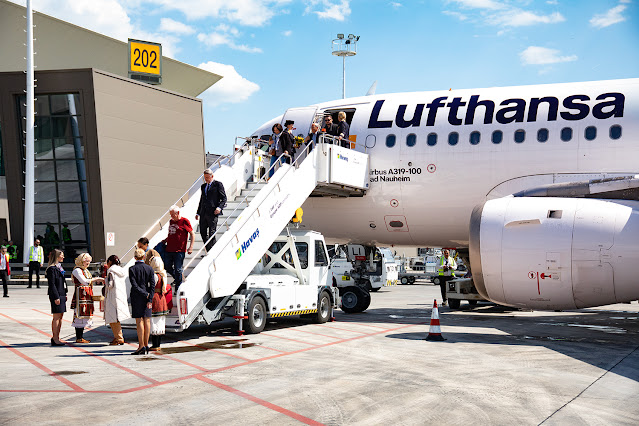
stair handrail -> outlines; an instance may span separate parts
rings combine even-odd
[[[208,167],[214,171],[218,169],[224,164],[228,163],[235,160],[235,156],[239,153],[244,153],[244,146],[251,146],[254,142],[254,138],[236,137],[236,143],[238,139],[244,139],[245,141],[231,156],[220,156],[213,164]],[[182,196],[181,196],[170,206],[177,205],[180,201],[182,208],[190,198],[190,196],[184,199],[196,186],[201,184],[204,174],[202,173]],[[141,235],[144,237],[151,234],[155,230],[155,233],[163,228],[162,220],[170,213],[170,208],[162,214],[158,220],[154,221],[152,226],[144,233]],[[137,245],[137,240],[121,258],[123,262],[126,257]],[[157,230],[154,229],[159,226]]]
[[[198,257],[203,250],[205,250],[206,246],[218,233],[223,226],[231,227],[227,223],[231,218],[231,217],[248,198],[259,186],[255,185],[238,204],[236,208],[232,211],[222,224],[218,226],[217,230],[215,232],[203,245],[183,268],[183,271],[187,271],[189,267]],[[290,168],[283,174],[282,179],[293,169],[299,168],[299,163],[305,158],[315,144],[307,144],[306,148],[302,151],[292,163]],[[283,157],[291,157],[290,155],[282,153],[277,160],[259,180],[253,183],[259,184],[260,182],[265,181],[265,177],[268,176],[270,171],[283,160]],[[231,241],[230,239],[222,249],[223,251]],[[306,153],[306,155],[302,157],[301,153]],[[276,187],[272,187],[270,194]],[[246,203],[247,208],[249,203]]]

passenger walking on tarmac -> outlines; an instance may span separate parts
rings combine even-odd
[[[338,125],[334,123],[333,124],[333,119],[331,115],[326,115],[324,119],[324,128],[321,130],[324,132],[328,135],[333,137],[338,136],[339,132],[338,131]],[[333,141],[329,141],[330,144]]]
[[[440,288],[442,299],[442,306],[445,306],[447,303],[446,288],[447,282],[455,278],[454,272],[457,267],[455,260],[451,257],[448,249],[444,249],[442,257],[440,259],[440,264],[438,269],[439,281]]]
[[[7,252],[7,248],[3,245],[0,249],[0,278],[3,284],[3,297],[9,297],[8,292],[8,278],[11,274],[10,267],[10,261],[9,256]]]
[[[65,272],[62,267],[62,263],[64,259],[64,253],[58,249],[54,249],[49,256],[48,266],[45,273],[48,283],[48,295],[51,307],[51,312],[53,316],[52,321],[52,331],[51,346],[63,346],[66,344],[60,340],[60,333],[63,315],[66,311],[67,291],[67,287],[65,279]]]
[[[279,123],[275,123],[272,127],[273,134],[269,142],[270,147],[269,152],[271,156],[270,164],[269,169],[269,179],[273,175],[277,166],[275,166],[277,160],[282,153],[280,142],[279,140],[283,129],[282,125]]]
[[[88,268],[92,259],[88,253],[81,253],[75,260],[75,267],[72,273],[72,280],[75,286],[73,298],[71,302],[71,309],[74,309],[74,317],[72,325],[76,330],[76,343],[90,343],[90,341],[83,338],[84,329],[93,325],[92,316],[94,312],[93,291],[93,282],[104,283],[104,279],[100,277],[93,278]]]
[[[350,148],[350,144],[349,135],[350,129],[349,125],[346,121],[346,114],[343,110],[338,113],[339,126],[338,124],[338,137],[341,142],[341,146],[346,148]]]
[[[136,249],[134,255],[135,261],[134,265],[129,268],[129,278],[131,285],[130,297],[132,317],[136,319],[138,342],[138,349],[131,354],[138,355],[148,353],[149,349],[148,344],[150,332],[152,310],[152,303],[155,283],[153,269],[148,265],[143,262],[144,252],[142,249]]]
[[[211,237],[211,241],[206,244],[206,252],[210,251],[216,241],[214,235],[216,231],[218,219],[227,200],[223,184],[221,182],[214,180],[214,175],[212,170],[207,168],[203,173],[205,183],[201,187],[201,195],[195,219],[199,221],[200,231],[203,242],[206,243]]]
[[[168,235],[164,241],[166,242],[165,257],[167,261],[166,268],[168,273],[172,274],[174,281],[176,293],[182,281],[183,268],[183,264],[186,252],[192,254],[195,236],[193,229],[189,220],[180,216],[179,208],[175,205],[170,208],[171,219],[169,224]],[[187,244],[190,235],[190,244],[187,251]]]
[[[171,289],[167,282],[167,277],[162,259],[158,256],[153,258],[150,265],[154,272],[155,285],[152,302],[151,335],[152,345],[150,350],[155,351],[160,351],[161,341],[161,336],[165,334],[165,325],[166,317],[170,311],[167,300],[166,295],[171,293]]]
[[[105,323],[110,325],[114,338],[109,345],[123,345],[125,342],[123,336],[121,325],[121,321],[131,318],[127,299],[126,288],[126,272],[121,266],[120,259],[115,255],[111,255],[107,260],[106,265],[107,267],[105,285],[104,283],[105,293],[105,299],[104,303],[105,307],[104,314]]]
[[[28,288],[32,288],[32,277],[34,272],[36,276],[36,282],[37,288],[40,288],[40,269],[44,262],[44,253],[43,249],[40,245],[40,240],[35,238],[34,245],[29,248],[29,275]]]
[[[294,141],[294,137],[292,133],[293,129],[294,121],[292,120],[286,120],[285,125],[286,129],[281,133],[280,138],[280,143],[282,151],[285,156],[283,161],[288,164],[291,164],[291,158],[295,155]]]

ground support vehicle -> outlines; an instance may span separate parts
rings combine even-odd
[[[426,256],[428,257],[412,258],[400,258],[398,277],[399,283],[406,285],[407,284],[414,284],[416,280],[421,279],[430,280],[437,276],[437,265],[436,267],[437,258],[433,256]]]
[[[478,293],[474,285],[471,277],[464,277],[462,278],[458,278],[448,281],[446,295],[448,300],[448,304],[451,309],[459,309],[462,300],[467,300],[470,305],[475,305],[480,301],[485,301]]]

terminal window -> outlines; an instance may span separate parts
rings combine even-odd
[[[85,146],[82,131],[83,127],[82,107],[79,94],[41,94],[36,96],[35,109],[36,114],[35,129],[35,235],[40,237],[46,253],[55,248],[62,248],[69,262],[82,252],[89,251],[90,243],[88,197],[86,177]],[[20,128],[24,130],[26,112],[24,95],[16,98],[20,119]],[[24,131],[21,146],[24,154]]]

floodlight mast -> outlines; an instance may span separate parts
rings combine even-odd
[[[345,60],[347,56],[355,56],[357,53],[357,43],[360,37],[352,34],[349,34],[347,38],[345,38],[344,34],[340,33],[341,34],[337,34],[337,38],[332,41],[332,55],[342,57],[343,61],[343,74],[342,95],[343,99],[345,98],[346,86],[346,73]]]
[[[33,30],[33,13],[31,4],[31,0],[27,0],[27,26],[26,30],[27,36],[26,44],[27,48],[26,90],[25,145],[25,189],[23,249],[23,263],[29,264],[29,249],[34,240],[34,217],[35,213],[34,209],[35,187],[34,168],[35,164],[34,159],[35,155],[34,148],[34,90],[35,86],[34,75]]]

